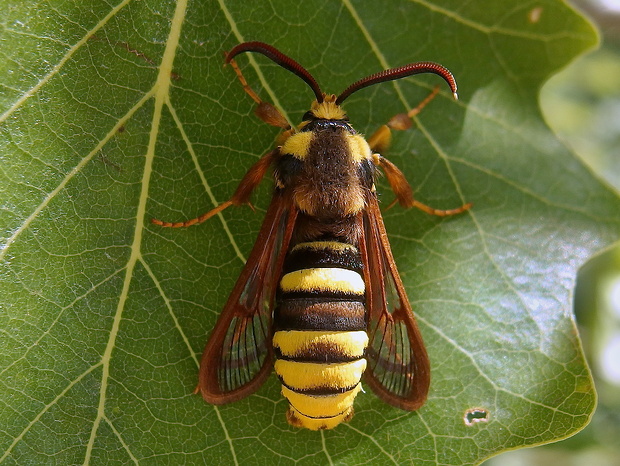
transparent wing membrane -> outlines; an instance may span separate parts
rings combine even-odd
[[[279,193],[275,193],[253,249],[205,348],[201,363],[199,382],[199,389],[205,399],[213,404],[221,404],[238,400],[256,391],[270,373],[272,357],[271,341],[272,335],[271,331],[272,309],[280,272],[295,221],[296,211],[291,207],[290,199]]]
[[[369,194],[368,207],[364,215],[363,245],[366,269],[369,345],[367,351],[368,367],[365,374],[366,380],[376,394],[385,401],[402,409],[413,410],[419,408],[426,399],[430,382],[430,366],[427,354],[403,285],[394,261],[375,194]]]

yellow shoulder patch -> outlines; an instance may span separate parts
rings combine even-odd
[[[299,160],[303,160],[307,156],[311,140],[313,136],[312,132],[301,132],[290,136],[285,142],[281,148],[281,154],[290,154],[299,159]]]
[[[347,134],[346,140],[351,154],[352,160],[353,161],[358,163],[368,159],[372,158],[372,151],[368,143],[364,138],[364,137],[358,134],[350,135],[352,134]]]

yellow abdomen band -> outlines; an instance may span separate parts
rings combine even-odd
[[[343,357],[351,359],[363,357],[365,349],[368,344],[368,334],[364,331],[305,331],[291,330],[289,331],[279,331],[274,334],[273,341],[274,348],[278,348],[283,356],[291,358],[298,357],[314,351],[315,353],[326,352],[337,357]]]
[[[281,290],[285,292],[292,292],[299,291],[303,292],[314,291],[322,291],[357,294],[360,295],[365,292],[365,285],[362,276],[357,272],[346,269],[333,267],[331,268],[311,268],[294,271],[283,276],[280,283]]]
[[[361,389],[360,383],[356,387],[346,392],[330,395],[310,395],[297,393],[283,386],[282,389],[282,394],[288,399],[290,403],[297,411],[306,416],[323,418],[336,416],[346,411],[353,403],[356,396]]]
[[[366,367],[366,360],[362,359],[350,362],[340,363],[320,363],[298,362],[278,359],[275,363],[275,371],[282,379],[287,386],[300,390],[308,390],[326,388],[344,388],[351,387],[358,384]]]

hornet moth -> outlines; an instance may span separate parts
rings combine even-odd
[[[469,210],[471,203],[451,210],[438,210],[418,202],[401,170],[381,155],[390,142],[390,130],[411,127],[411,118],[438,93],[438,86],[417,108],[393,118],[367,140],[355,131],[341,105],[351,94],[371,85],[423,73],[435,73],[446,81],[456,99],[457,86],[451,71],[433,62],[419,62],[373,74],[352,84],[338,96],[323,93],[313,76],[299,64],[270,45],[259,42],[248,42],[237,45],[226,55],[246,93],[257,103],[256,113],[263,122],[284,129],[279,146],[259,159],[249,170],[230,199],[196,219],[175,223],[152,219],[155,224],[166,227],[184,227],[203,222],[228,207],[249,204],[251,194],[271,167],[275,183],[274,193],[255,244],[203,351],[197,389],[207,402],[218,405],[238,400],[254,393],[269,376],[273,364],[289,406],[286,418],[291,425],[315,430],[330,429],[352,418],[354,398],[361,389],[362,376],[378,397],[395,407],[412,411],[422,407],[427,397],[430,381],[430,362],[389,245],[376,193],[375,180],[381,168],[400,205],[418,208],[431,215],[450,216]],[[312,90],[316,98],[298,128],[293,128],[274,106],[261,100],[247,83],[233,57],[246,52],[260,53],[301,78]]]

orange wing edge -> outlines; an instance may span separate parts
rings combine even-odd
[[[239,400],[255,392],[264,382],[271,372],[273,358],[271,320],[277,282],[294,228],[297,212],[289,196],[276,189],[252,250],[246,263],[206,344],[201,360],[198,385],[197,389],[206,401],[212,404],[219,405]],[[258,325],[264,336],[262,344],[258,345],[255,338],[251,338],[250,344],[244,343],[244,351],[256,352],[252,355],[261,369],[251,372],[249,360],[236,359],[237,365],[229,364],[228,369],[222,369],[228,352],[232,349],[227,341],[232,341],[240,344],[241,335],[247,325]],[[222,375],[226,377],[245,376],[245,381],[230,389],[222,388]],[[231,327],[234,323],[234,332]]]
[[[419,409],[426,401],[430,385],[430,362],[408,298],[393,257],[377,199],[375,193],[369,193],[367,200],[367,208],[363,216],[363,236],[360,242],[363,261],[365,265],[364,272],[367,289],[367,308],[369,327],[369,344],[367,352],[368,366],[364,376],[366,382],[380,399],[400,409],[411,411]],[[403,323],[406,329],[409,350],[407,355],[398,350],[405,345],[394,343],[393,334]],[[395,304],[387,302],[391,291],[397,296]],[[377,346],[381,348],[381,352],[373,351]],[[393,286],[393,290],[386,290],[387,285]],[[388,357],[384,357],[379,353],[387,353]],[[381,371],[390,373],[382,376]],[[403,361],[409,361],[406,365]]]

